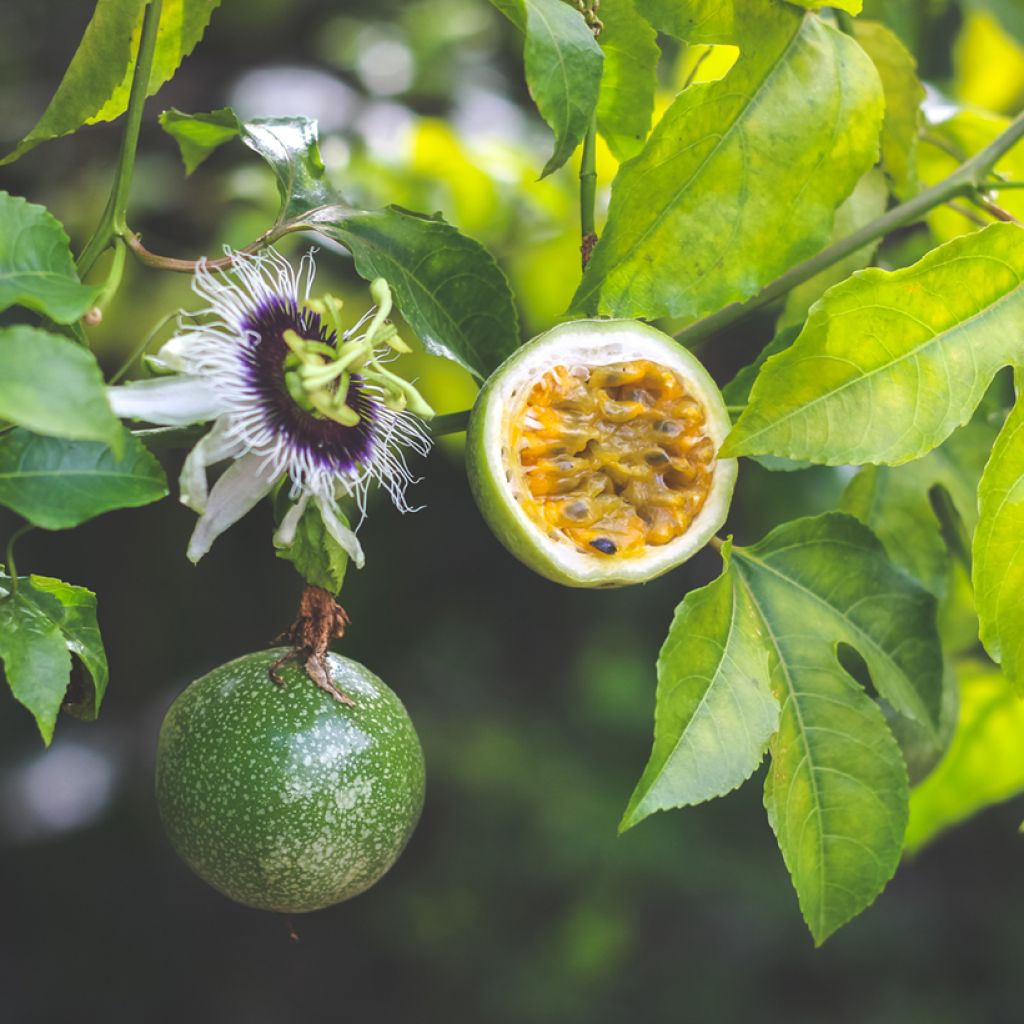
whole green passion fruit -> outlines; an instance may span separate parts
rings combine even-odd
[[[418,737],[400,700],[382,681],[359,663],[330,653],[325,657],[332,682],[356,703],[349,707],[338,702],[293,666],[280,668],[280,686],[268,674],[283,649],[252,653],[225,664],[192,683],[173,703],[162,725],[157,756],[156,791],[160,815],[174,848],[197,874],[220,892],[247,906],[288,913],[313,911],[350,898],[372,886],[395,862],[413,832],[424,802],[424,763]]]
[[[560,324],[521,347],[500,366],[482,388],[469,420],[466,451],[468,475],[477,504],[492,530],[512,554],[541,575],[567,585],[581,587],[615,586],[647,581],[682,563],[707,544],[726,519],[736,475],[736,460],[718,458],[718,452],[732,424],[717,386],[694,355],[658,330],[633,320],[587,320]]]

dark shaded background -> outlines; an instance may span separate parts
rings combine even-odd
[[[164,709],[187,682],[220,662],[263,645],[291,619],[301,583],[271,552],[269,510],[260,508],[222,538],[197,569],[183,558],[193,516],[170,500],[144,510],[116,512],[68,534],[31,533],[19,547],[20,570],[59,576],[97,590],[111,667],[111,686],[99,723],[60,722],[52,750],[43,754],[30,719],[9,697],[0,700],[0,1019],[15,1022],[261,1022],[333,1020],[539,1022],[699,1021],[960,1022],[1019,1021],[1023,899],[1018,828],[1024,803],[991,810],[904,865],[877,905],[815,952],[760,805],[759,779],[712,805],[655,817],[620,839],[615,825],[649,751],[656,651],[680,596],[718,571],[710,552],[644,588],[594,594],[558,588],[517,565],[487,532],[471,504],[456,442],[434,452],[415,495],[427,508],[404,518],[379,501],[362,532],[369,568],[349,576],[343,597],[355,623],[342,649],[380,674],[404,698],[423,739],[429,772],[425,817],[400,863],[375,889],[353,902],[297,920],[300,943],[290,943],[282,919],[233,905],[195,879],[173,854],[159,829],[151,792],[156,732]],[[218,154],[188,182],[152,120],[164,105],[202,111],[240,98],[264,114],[295,91],[294,113],[318,113],[328,136],[324,154],[338,187],[360,199],[436,208],[490,245],[512,274],[530,332],[547,325],[576,282],[572,177],[534,185],[546,143],[518,77],[517,41],[487,4],[467,0],[372,4],[226,0],[204,44],[149,109],[131,221],[156,251],[188,256],[255,237],[272,211],[273,187],[241,148]],[[90,4],[41,0],[0,9],[0,136],[15,140],[41,111],[88,17]],[[52,206],[80,245],[104,200],[118,128],[101,126],[43,147],[2,173],[0,185]],[[830,469],[774,476],[745,465],[731,529],[746,542],[787,518],[832,508],[845,481]],[[530,204],[520,208],[519,184],[469,192],[473,172],[457,143],[420,162],[401,150],[412,112],[471,137],[482,119],[502,134]],[[188,300],[187,281],[130,267],[125,290],[97,338],[111,368],[161,316]],[[952,2],[887,5],[935,82],[956,89],[954,51],[962,16]],[[719,379],[726,380],[771,333],[767,320],[746,324],[705,354]],[[463,407],[469,385],[456,372],[423,369],[441,408]],[[362,294],[344,255],[327,252],[320,270],[338,288]],[[272,72],[262,87],[240,85],[252,71]],[[928,239],[912,234],[897,240],[911,254]]]

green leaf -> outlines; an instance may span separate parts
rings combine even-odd
[[[347,553],[334,539],[324,525],[320,512],[314,503],[310,502],[303,513],[298,525],[293,543],[289,546],[276,548],[277,556],[292,563],[297,571],[309,585],[321,587],[333,594],[339,593],[342,587],[349,560]],[[345,526],[350,526],[347,517],[339,510],[338,514]]]
[[[782,313],[776,325],[776,330],[801,325],[812,305],[830,288],[871,263],[880,242],[875,240],[792,289],[789,293]],[[833,231],[830,241],[834,242],[844,238],[884,213],[888,199],[888,189],[884,175],[873,168],[858,183],[854,191],[836,211]]]
[[[837,657],[837,644],[852,646],[864,660],[876,688],[889,702],[934,732],[940,720],[942,661],[934,619],[935,599],[892,565],[877,538],[851,516],[831,514],[784,524],[755,546],[734,551],[733,565],[752,609],[751,621],[737,626],[758,637],[770,653],[771,685],[782,707],[780,727],[770,746],[772,761],[765,792],[766,808],[811,931],[818,944],[871,903],[892,875],[899,860],[907,811],[907,773],[900,751],[879,707],[843,669]]]
[[[655,127],[640,155],[622,166],[613,184],[607,224],[571,305],[574,312],[651,317],[666,315],[697,317],[749,297],[790,267],[820,250],[831,235],[834,211],[876,160],[883,112],[882,88],[874,65],[855,41],[816,17],[781,3],[741,0],[735,6],[718,4],[697,27],[683,25],[690,43],[739,43],[741,57],[723,80],[690,86],[679,96]],[[697,16],[689,5],[680,5],[676,22]]]
[[[904,844],[907,853],[916,853],[943,831],[966,820],[981,810],[1024,792],[1024,746],[1020,743],[1024,730],[1024,704],[995,667],[987,664],[966,662],[957,665],[960,699],[959,721],[949,751],[934,772],[910,794],[910,815]]]
[[[0,312],[15,304],[27,307],[59,323],[70,323],[79,319],[94,303],[103,288],[83,285],[79,280],[69,245],[69,240],[60,222],[43,207],[0,191]]]
[[[12,593],[10,577],[0,575],[0,655],[8,683],[15,698],[33,714],[44,742],[50,744],[57,716],[68,695],[72,702],[65,707],[86,718],[95,718],[107,685],[108,669],[96,619],[96,597],[88,590],[53,579],[37,576],[19,577],[17,593]],[[86,670],[80,691],[68,694],[72,665],[71,653],[77,657]]]
[[[231,108],[221,108],[207,113],[187,114],[174,108],[162,112],[158,119],[161,126],[177,142],[188,176],[220,146],[239,137],[242,123]]]
[[[856,517],[871,529],[883,544],[892,560],[938,597],[945,595],[949,577],[947,548],[942,536],[940,522],[933,509],[930,494],[934,488],[941,487],[947,492],[970,537],[977,522],[977,490],[985,460],[999,428],[982,415],[956,432],[942,445],[926,456],[898,467],[864,466],[853,479],[842,497],[840,508]]]
[[[147,0],[98,0],[95,10],[69,66],[56,92],[38,123],[10,154],[0,160],[0,164],[9,163],[44,141],[72,133],[85,124],[114,120],[126,111],[139,43],[142,17]],[[182,61],[197,44],[220,0],[163,0],[148,95],[152,95],[171,78]]]
[[[68,529],[112,509],[142,506],[160,499],[168,493],[164,473],[158,462],[140,442],[125,431],[123,455],[119,460],[107,444],[84,441],[70,441],[37,435],[20,428],[0,435],[0,502],[38,526],[48,529]]]
[[[633,0],[618,0],[601,8],[599,12],[603,25],[598,41],[604,54],[604,63],[597,106],[597,127],[613,154],[621,161],[631,158],[640,150],[650,129],[654,105],[657,66],[660,55],[654,28],[637,12]]]
[[[723,446],[722,455],[770,454],[834,465],[866,462],[896,464],[924,455],[969,420],[997,370],[1024,355],[1021,325],[1024,314],[1024,229],[1007,222],[964,236],[931,252],[914,266],[893,272],[869,269],[832,288],[813,310],[802,333],[791,347],[767,361],[751,392],[749,404]]]
[[[1020,542],[1024,531],[1024,399],[1018,397],[1016,404],[998,436],[984,471],[978,491],[980,514],[973,545],[973,581],[982,642],[992,658],[1001,663],[1006,676],[1020,690],[1024,689],[1024,548]]]
[[[577,148],[590,125],[597,104],[602,72],[603,54],[581,13],[561,0],[492,0],[493,4],[524,34],[524,61],[527,86],[540,114],[555,134],[555,148],[542,173],[542,178],[562,166]]]
[[[123,443],[123,428],[111,410],[106,396],[102,375],[94,358],[87,350],[62,337],[24,324],[0,329],[0,418],[44,435],[79,440],[93,440],[110,444],[119,454]]]
[[[428,218],[393,206],[374,211],[356,211],[341,207],[325,207],[309,218],[315,229],[350,248],[358,273],[367,280],[384,276],[394,290],[399,310],[430,353],[452,359],[483,380],[519,346],[517,315],[506,278],[485,249],[440,218]]]
[[[317,121],[300,116],[254,119],[243,123],[229,107],[204,114],[189,115],[172,108],[160,114],[160,124],[178,142],[188,174],[220,145],[236,137],[265,160],[274,173],[281,202],[278,221],[296,217],[331,201],[331,195],[324,177],[325,169],[319,152]]]
[[[915,60],[897,36],[879,21],[857,21],[855,25],[855,38],[871,57],[879,73],[883,87],[886,105],[881,142],[882,165],[893,184],[893,192],[904,201],[918,191],[917,164],[917,148],[921,117],[921,106],[926,94],[917,76]]]
[[[779,707],[769,687],[768,656],[761,637],[750,627],[756,620],[747,595],[729,564],[729,544],[722,549],[725,568],[721,577],[702,589],[691,591],[678,607],[658,661],[658,680],[654,743],[650,759],[623,815],[620,832],[630,828],[656,811],[695,804],[730,792],[748,778],[759,765],[779,722]]]

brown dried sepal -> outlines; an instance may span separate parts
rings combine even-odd
[[[288,643],[292,647],[287,653],[273,662],[269,669],[270,678],[279,686],[285,682],[277,670],[290,661],[302,661],[306,674],[316,685],[342,704],[354,706],[356,702],[332,683],[326,657],[331,642],[342,637],[350,621],[346,612],[329,591],[319,587],[309,586],[303,591],[296,619],[291,627],[275,638],[274,643]]]

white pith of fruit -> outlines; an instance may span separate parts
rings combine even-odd
[[[532,387],[555,367],[596,367],[646,360],[672,370],[705,411],[704,434],[712,440],[716,454],[732,425],[717,386],[693,355],[661,332],[635,321],[597,321],[565,323],[542,335],[511,356],[488,386],[481,427],[486,466],[494,484],[515,524],[544,555],[556,575],[567,581],[584,585],[616,585],[647,580],[675,566],[706,545],[725,520],[736,475],[735,459],[714,459],[712,485],[702,508],[682,535],[662,545],[649,545],[643,552],[622,558],[587,553],[558,531],[548,531],[526,512],[517,495],[517,473],[510,469],[518,454],[510,450],[513,419],[520,414]]]

